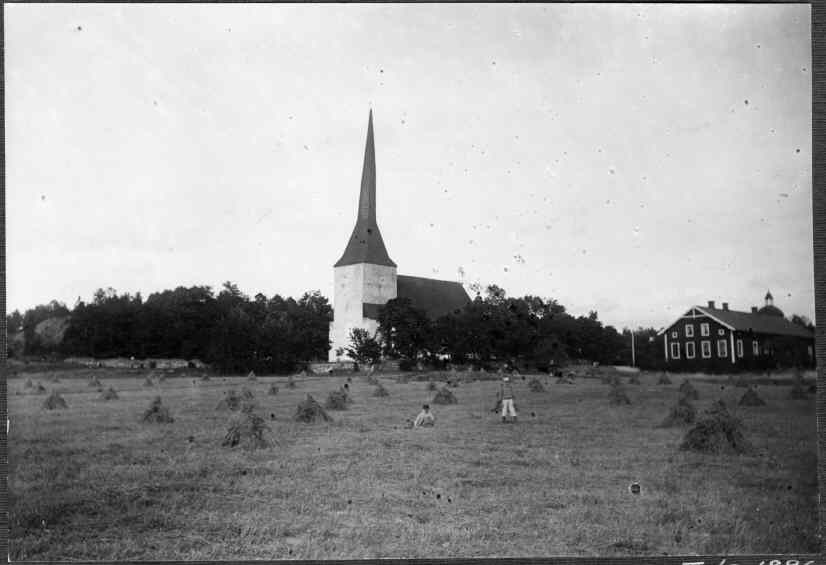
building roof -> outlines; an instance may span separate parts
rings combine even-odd
[[[409,298],[414,307],[424,310],[429,318],[435,319],[449,313],[454,313],[470,303],[470,299],[461,283],[456,282],[402,275],[397,275],[397,297],[402,298]]]
[[[693,308],[715,320],[729,329],[737,331],[750,332],[761,334],[789,336],[814,339],[814,332],[809,329],[793,323],[783,318],[775,315],[731,310],[726,310],[704,306],[694,306]],[[676,323],[676,321],[659,332],[663,333]]]
[[[368,126],[358,210],[357,221],[342,257],[333,265],[336,267],[361,263],[367,263],[395,267],[396,265],[389,257],[378,227],[376,219],[376,169],[372,114],[372,109],[369,115]]]

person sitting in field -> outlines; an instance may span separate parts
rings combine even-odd
[[[413,428],[424,427],[432,427],[435,422],[435,418],[431,412],[428,404],[424,404],[421,411],[416,418],[413,424]]]

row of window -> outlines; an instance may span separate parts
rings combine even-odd
[[[728,358],[728,341],[725,339],[720,339],[716,341],[717,355],[720,358]],[[702,358],[707,359],[712,357],[712,348],[710,340],[704,340],[700,342]],[[695,342],[686,342],[684,345],[686,359],[694,359],[696,355]],[[680,359],[681,355],[681,348],[679,343],[671,342],[670,347],[671,359]],[[743,343],[743,339],[736,339],[736,355],[740,358],[744,357]],[[759,355],[759,344],[757,340],[752,340],[752,349],[754,357]]]
[[[700,324],[700,332],[702,337],[706,337],[710,335],[710,324],[706,322]],[[684,326],[685,330],[685,337],[694,337],[694,324],[687,324]],[[677,330],[671,332],[671,337],[676,340],[679,336],[678,331]],[[717,330],[719,336],[725,335],[725,330],[721,328]]]

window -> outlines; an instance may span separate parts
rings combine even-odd
[[[727,348],[728,342],[724,339],[720,339],[722,340],[717,340],[717,349],[718,357],[723,358],[728,356]]]
[[[671,343],[671,355],[672,359],[679,359],[680,357],[680,348],[679,343]]]
[[[685,327],[685,336],[691,338],[689,337],[694,337],[694,328],[693,324],[687,324]]]
[[[706,340],[705,340],[701,342],[701,353],[702,357],[706,359],[711,357],[711,345],[710,341]]]
[[[710,332],[709,325],[709,323],[701,323],[700,327],[701,331],[701,336],[709,336]]]
[[[739,358],[743,358],[744,354],[743,342],[742,339],[738,339],[736,343],[737,343],[737,355]]]
[[[722,336],[725,335],[725,330],[721,328],[722,329],[718,329],[718,335]]]
[[[694,359],[695,357],[695,346],[694,342],[687,342],[685,345],[685,354],[687,359]]]
[[[677,339],[678,337],[678,332],[673,330],[671,334],[673,339]]]
[[[752,344],[752,348],[753,356],[759,356],[759,343],[757,340],[753,340]]]

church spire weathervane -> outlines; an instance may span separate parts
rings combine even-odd
[[[395,263],[389,258],[377,224],[376,215],[376,173],[372,110],[369,112],[368,127],[363,166],[357,221],[344,253],[334,266],[337,267],[361,263],[367,263],[396,267]]]

